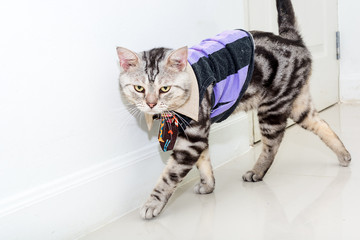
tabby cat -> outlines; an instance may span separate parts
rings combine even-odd
[[[311,54],[306,47],[298,30],[291,0],[277,0],[279,36],[269,32],[251,31],[255,47],[253,73],[249,86],[237,106],[234,113],[241,111],[257,110],[262,138],[262,151],[254,167],[243,175],[243,180],[247,182],[254,182],[261,181],[271,165],[284,135],[288,117],[293,120],[302,127],[315,133],[337,156],[341,166],[348,166],[351,160],[351,156],[341,141],[324,120],[321,119],[313,105],[309,91],[309,79],[311,72]],[[167,112],[172,112],[182,106],[188,99],[190,95],[190,84],[187,61],[188,55],[186,47],[175,50],[164,48],[157,48],[139,53],[135,53],[124,48],[118,47],[117,51],[120,61],[120,88],[123,95],[141,111],[152,115]],[[211,84],[206,90],[199,106],[199,115],[197,121],[191,120],[183,131],[179,131],[176,144],[164,170],[149,198],[140,211],[141,217],[145,219],[151,219],[159,215],[178,185],[195,164],[200,172],[200,182],[195,186],[194,191],[199,194],[207,194],[213,192],[215,186],[215,182],[209,156],[209,147],[208,140],[211,122],[210,118],[212,103],[213,86]]]

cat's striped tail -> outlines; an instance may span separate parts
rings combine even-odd
[[[296,18],[295,15],[291,0],[276,0],[276,4],[278,13],[278,19],[279,35],[285,38],[295,40],[301,40],[301,36],[297,28]]]

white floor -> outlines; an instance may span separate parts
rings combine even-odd
[[[151,240],[169,239],[174,240],[227,239],[249,239],[300,240],[323,239],[327,240],[336,239],[360,239],[360,146],[359,142],[360,128],[360,105],[345,105],[335,106],[325,111],[321,115],[332,127],[342,140],[352,155],[353,160],[349,168],[345,168],[338,165],[336,157],[316,136],[296,126],[289,128],[286,133],[281,147],[273,165],[262,182],[254,183],[246,183],[242,181],[241,175],[251,168],[255,161],[260,149],[258,145],[244,156],[215,170],[216,184],[215,192],[209,195],[197,195],[192,192],[192,188],[196,181],[190,182],[177,190],[160,217],[150,221],[141,220],[137,210],[89,235],[81,240],[142,239]]]

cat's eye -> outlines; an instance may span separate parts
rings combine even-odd
[[[164,86],[160,88],[160,93],[165,93],[169,91],[171,87],[169,86]]]
[[[144,87],[137,85],[135,85],[134,88],[137,92],[144,93],[145,91]]]

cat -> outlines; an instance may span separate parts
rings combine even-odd
[[[255,47],[253,72],[251,80],[233,114],[242,111],[257,110],[261,135],[262,151],[254,167],[243,175],[243,180],[247,182],[254,182],[261,181],[272,164],[284,134],[288,117],[303,128],[316,134],[337,156],[341,166],[348,166],[351,160],[351,156],[339,138],[324,120],[320,118],[317,111],[314,107],[309,91],[309,78],[311,74],[311,54],[305,45],[297,27],[293,6],[290,0],[275,0],[278,13],[278,20],[279,36],[269,32],[251,31]],[[187,102],[191,94],[190,88],[191,84],[188,70],[188,49],[185,47],[175,50],[164,48],[156,48],[139,53],[135,53],[125,48],[118,47],[117,51],[120,62],[120,75],[119,79],[121,91],[128,101],[136,106],[140,111],[153,115],[170,112],[179,108]],[[148,199],[140,210],[141,217],[145,219],[151,219],[159,215],[178,185],[195,164],[200,174],[200,182],[194,186],[194,191],[199,194],[208,194],[214,191],[215,181],[209,155],[209,145],[208,140],[211,122],[211,116],[213,85],[209,85],[205,91],[199,107],[198,121],[191,120],[183,131],[179,131],[176,144],[163,172],[159,180]]]

